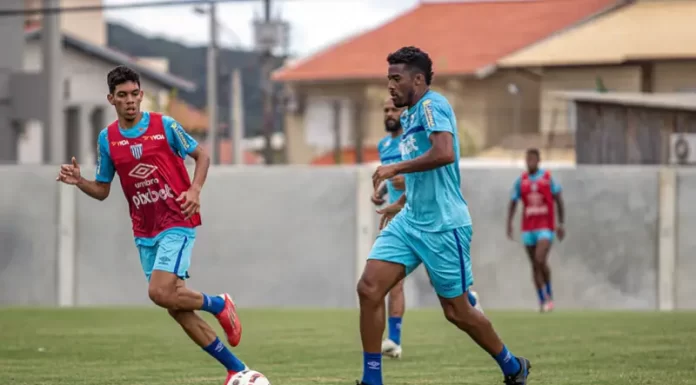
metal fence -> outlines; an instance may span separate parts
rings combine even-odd
[[[203,225],[198,232],[191,271],[191,287],[208,292],[230,291],[243,307],[356,307],[355,284],[376,233],[377,218],[370,200],[372,167],[317,168],[281,166],[269,168],[212,168],[202,195]],[[696,170],[660,168],[590,166],[553,171],[563,188],[567,214],[567,239],[553,246],[551,259],[556,301],[559,308],[636,309],[696,309],[695,282],[689,278],[696,274],[696,238],[687,236],[696,230],[696,206],[688,193],[696,190]],[[0,167],[3,182],[0,188],[0,305],[42,305],[47,306],[148,304],[146,285],[132,238],[126,203],[116,182],[108,199],[102,203],[88,198],[72,187],[57,184],[55,167]],[[520,170],[511,168],[477,169],[462,169],[463,191],[469,203],[474,223],[472,252],[475,286],[487,308],[536,308],[530,267],[521,244],[505,238],[505,219],[510,189]],[[436,307],[437,300],[421,267],[406,283],[407,307]]]

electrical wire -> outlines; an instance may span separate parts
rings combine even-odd
[[[107,10],[130,9],[154,7],[180,6],[189,5],[202,5],[212,3],[222,4],[225,3],[241,3],[256,2],[261,0],[169,0],[151,1],[150,2],[136,1],[124,4],[95,5],[91,6],[64,7],[44,8],[3,9],[0,9],[0,17],[43,14],[48,14],[72,12],[91,12]]]

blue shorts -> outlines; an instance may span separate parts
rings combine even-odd
[[[442,298],[454,298],[463,295],[473,283],[470,254],[470,245],[472,238],[472,226],[466,226],[451,230],[440,232],[425,232],[414,228],[404,221],[402,217],[396,216],[382,231],[375,241],[368,259],[380,260],[400,264],[405,267],[407,275],[414,271],[420,264],[424,264],[436,293]]]
[[[554,238],[554,231],[547,229],[536,230],[532,231],[522,232],[522,241],[525,246],[535,246],[539,241],[545,239],[550,241],[548,242],[553,242]]]
[[[153,270],[160,270],[176,274],[180,278],[185,279],[189,278],[188,271],[190,265],[192,252],[195,241],[195,237],[188,236],[174,232],[169,232],[161,237],[153,246],[148,246],[138,245],[137,247],[140,255],[140,259],[143,270],[148,281],[149,281]]]

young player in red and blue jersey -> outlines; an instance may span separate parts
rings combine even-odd
[[[143,95],[138,74],[126,66],[118,66],[107,75],[109,91],[107,98],[116,110],[119,119],[100,132],[98,140],[98,154],[96,180],[90,181],[82,177],[77,161],[73,157],[71,165],[62,165],[57,180],[75,186],[94,199],[103,200],[108,197],[114,176],[118,174],[123,192],[128,202],[134,236],[144,274],[149,283],[148,294],[154,303],[168,310],[170,315],[184,330],[190,338],[225,367],[228,373],[226,382],[235,374],[245,369],[245,365],[220,341],[215,332],[195,311],[200,310],[213,314],[225,332],[230,345],[236,346],[240,343],[242,329],[235,305],[228,294],[213,296],[191,290],[185,284],[196,234],[195,228],[201,225],[199,194],[205,181],[210,162],[208,154],[182,128],[173,118],[155,113],[141,112],[140,107]],[[191,181],[184,163],[186,156],[192,157],[196,162],[193,181]]]
[[[521,228],[522,232],[522,241],[527,251],[533,270],[534,283],[537,291],[541,312],[549,312],[554,308],[550,268],[548,264],[548,257],[555,231],[560,241],[564,238],[564,206],[561,194],[561,187],[552,177],[550,171],[539,168],[540,154],[537,149],[528,149],[526,155],[527,170],[515,181],[509,206],[507,224],[507,235],[512,240],[513,228],[512,223],[519,199],[523,202],[523,208]],[[558,225],[555,220],[554,201],[558,209]]]

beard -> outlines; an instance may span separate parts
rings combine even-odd
[[[388,119],[389,120],[385,120],[385,130],[388,132],[392,133],[400,130],[401,126],[400,122],[401,121]],[[391,126],[390,122],[392,122]]]

